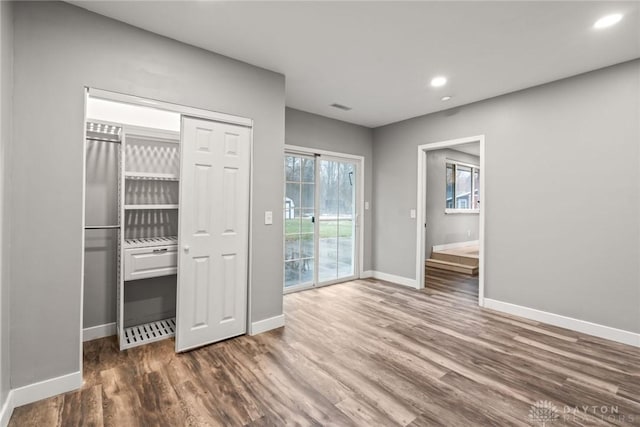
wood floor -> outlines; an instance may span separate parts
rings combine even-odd
[[[428,288],[422,292],[376,280],[361,280],[285,296],[286,328],[253,337],[242,337],[176,356],[172,339],[119,353],[113,337],[85,343],[85,386],[80,390],[15,409],[10,426],[199,426],[210,425],[241,426],[319,425],[402,426],[543,425],[530,415],[540,416],[544,412],[529,412],[533,403],[546,400],[557,406],[559,418],[546,426],[567,425],[640,425],[640,351],[636,348],[477,308],[477,278],[435,271],[428,275]],[[573,409],[565,414],[565,406]]]

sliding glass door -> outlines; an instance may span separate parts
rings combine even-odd
[[[357,269],[358,231],[357,225],[358,161],[336,157],[316,156],[287,153],[284,161],[285,173],[284,226],[284,287],[286,292],[334,283],[355,278]]]

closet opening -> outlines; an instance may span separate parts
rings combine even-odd
[[[251,185],[252,120],[239,117],[89,88],[86,92],[83,264],[83,341],[117,334],[119,350],[124,350],[156,341],[175,337],[175,351],[183,351],[247,333],[249,321],[250,189]]]

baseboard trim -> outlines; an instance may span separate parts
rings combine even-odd
[[[0,412],[0,427],[7,427],[8,425],[14,409],[13,396],[13,392],[14,391],[10,390]]]
[[[390,282],[413,288],[418,290],[417,280],[413,279],[381,272],[377,271],[370,271],[371,275],[372,276],[368,276],[373,278]]]
[[[285,318],[284,314],[283,314],[252,323],[250,328],[249,335],[255,335],[275,329],[285,326]]]
[[[640,334],[631,332],[560,315],[496,300],[485,298],[484,303],[485,308],[505,313],[510,314],[564,328],[586,334],[637,347],[640,347]]]
[[[81,372],[77,371],[69,374],[20,387],[12,390],[13,398],[12,402],[14,407],[17,407],[37,401],[60,394],[75,390],[82,386],[83,381]]]
[[[115,322],[106,324],[99,325],[83,329],[83,342],[89,341],[110,336],[115,335],[117,331]]]
[[[368,271],[362,271],[360,275],[360,279],[363,279],[372,278],[374,272],[370,270],[366,270]]]
[[[437,251],[451,249],[464,247],[471,246],[479,246],[479,240],[473,240],[475,241],[470,241],[453,243],[447,244],[437,245],[432,247],[432,250]]]

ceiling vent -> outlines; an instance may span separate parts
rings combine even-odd
[[[352,109],[352,108],[341,104],[335,103],[334,103],[329,106],[345,111],[348,111]]]

